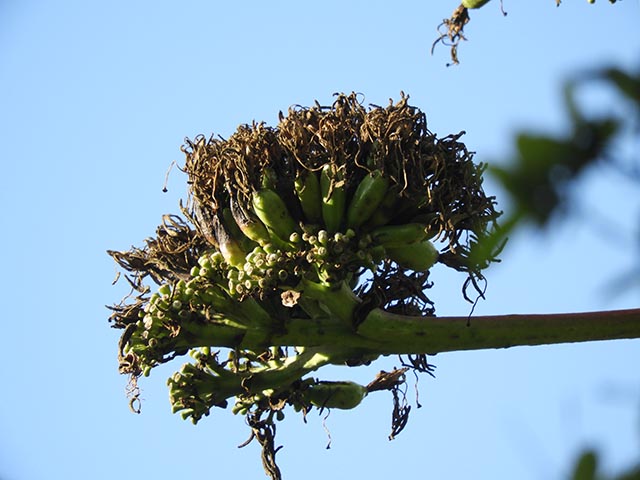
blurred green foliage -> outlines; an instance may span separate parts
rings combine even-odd
[[[542,230],[547,229],[554,220],[563,220],[570,214],[572,198],[569,193],[573,186],[579,184],[584,172],[600,163],[608,163],[615,168],[623,171],[627,180],[634,182],[640,195],[640,152],[634,151],[635,158],[621,159],[616,145],[629,140],[627,136],[631,134],[631,141],[636,143],[640,132],[640,70],[633,72],[615,68],[603,68],[582,75],[578,78],[567,82],[564,89],[565,108],[570,120],[570,126],[565,135],[544,135],[522,132],[516,136],[514,157],[498,165],[490,166],[489,171],[505,191],[507,196],[506,203],[513,207],[499,230],[483,244],[479,245],[475,254],[486,255],[504,242],[509,235],[526,225],[533,225]],[[586,115],[583,108],[578,103],[578,90],[597,83],[613,93],[625,107],[626,114]],[[611,477],[598,471],[599,456],[595,451],[585,450],[577,460],[570,478],[574,480],[640,480],[640,460],[633,468]],[[636,264],[632,271],[620,277],[619,286],[628,288],[640,279],[640,224],[636,230],[638,248]],[[638,217],[630,218],[627,224],[632,228]]]

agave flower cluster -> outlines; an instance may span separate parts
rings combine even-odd
[[[116,260],[139,295],[112,307],[114,327],[124,328],[119,347],[120,370],[135,379],[159,365],[189,353],[193,358],[168,380],[173,410],[196,423],[214,407],[226,408],[232,400],[234,412],[249,415],[256,426],[260,418],[281,418],[287,404],[304,413],[311,408],[355,408],[370,391],[396,388],[402,376],[364,386],[352,382],[320,380],[309,376],[325,364],[354,365],[366,364],[385,352],[384,339],[360,332],[370,319],[391,323],[399,315],[434,316],[433,302],[425,295],[431,268],[437,262],[468,274],[467,285],[476,285],[494,255],[474,256],[474,246],[489,234],[499,214],[482,189],[483,165],[476,165],[457,134],[439,139],[427,129],[425,114],[410,105],[405,95],[395,105],[363,107],[356,94],[337,96],[332,106],[294,107],[273,128],[261,123],[241,126],[229,139],[197,137],[183,147],[189,190],[187,205],[181,207],[185,220],[169,215],[143,248],[109,252]],[[425,371],[426,362],[414,359],[412,368]],[[144,282],[148,276],[156,283],[155,291]]]

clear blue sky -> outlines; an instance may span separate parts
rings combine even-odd
[[[363,92],[366,102],[384,104],[402,90],[426,113],[431,130],[440,135],[467,130],[466,141],[480,162],[504,157],[512,150],[511,135],[522,126],[560,132],[565,122],[559,102],[561,81],[577,70],[604,64],[638,67],[640,50],[640,4],[634,0],[588,5],[586,1],[567,0],[557,9],[553,0],[504,3],[509,16],[502,17],[497,0],[474,13],[460,52],[462,65],[447,69],[448,51],[444,46],[429,54],[438,23],[455,8],[456,2],[400,1],[160,2],[9,1],[0,2],[0,197],[4,210],[0,237],[3,347],[0,354],[0,480],[231,478],[264,479],[257,444],[237,450],[249,433],[241,418],[221,409],[195,427],[170,413],[165,380],[172,369],[159,369],[143,382],[143,414],[130,414],[124,392],[126,378],[117,374],[116,345],[119,332],[109,328],[105,306],[121,298],[125,285],[110,286],[116,272],[106,249],[126,249],[152,234],[163,213],[178,213],[177,203],[186,193],[185,178],[174,170],[165,195],[161,190],[169,163],[183,160],[179,148],[185,137],[214,133],[228,136],[239,124],[259,119],[275,125],[278,112],[293,104],[330,103],[334,92]],[[371,396],[354,412],[333,412],[326,422],[333,441],[329,451],[321,417],[311,415],[307,424],[292,414],[279,426],[278,441],[286,446],[277,456],[286,479],[363,478],[562,478],[580,448],[590,445],[603,449],[608,469],[622,468],[640,451],[640,341],[619,341],[573,345],[437,355],[437,379],[420,378],[420,410],[414,408],[408,428],[394,441],[389,443],[391,399],[386,393]],[[576,220],[543,235],[528,231],[514,238],[499,265],[489,271],[488,299],[477,307],[476,314],[579,311],[638,307],[640,290],[610,296],[602,290],[638,253],[629,238]],[[626,189],[621,179],[604,170],[591,173],[576,195],[621,222],[639,218],[637,190]],[[464,315],[469,312],[459,293],[463,279],[436,268],[434,297],[439,315]],[[370,380],[378,370],[398,363],[392,357],[364,370],[332,369],[335,379]],[[501,195],[489,181],[487,190]],[[593,91],[593,103],[604,97]]]

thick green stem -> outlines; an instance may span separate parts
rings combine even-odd
[[[434,353],[450,351],[513,347],[606,340],[640,338],[640,309],[628,310],[557,314],[532,314],[467,317],[436,317],[420,318],[395,315],[379,310],[372,311],[358,329],[358,334],[368,339],[377,339],[383,342],[380,349],[380,354]]]
[[[218,326],[205,327],[197,334],[189,336],[189,341],[197,340],[189,346],[236,347],[251,349],[263,348],[265,344],[280,346],[324,347],[359,353],[398,354],[421,353],[435,353],[448,351],[481,349],[619,339],[640,338],[640,309],[566,314],[533,314],[466,317],[418,317],[397,315],[375,308],[355,330],[340,320],[331,317],[311,319],[294,318],[286,320],[277,332],[267,332],[249,337],[244,329]],[[255,344],[253,340],[258,338],[261,344]]]

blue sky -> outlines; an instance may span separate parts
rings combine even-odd
[[[585,1],[504,2],[509,15],[503,18],[497,1],[474,13],[459,53],[462,64],[447,69],[448,50],[441,46],[430,56],[437,24],[457,6],[455,2],[394,1],[252,2],[47,2],[6,0],[0,3],[0,198],[5,208],[0,246],[3,294],[0,417],[0,479],[4,480],[221,477],[263,478],[257,444],[238,449],[249,433],[241,418],[219,410],[195,427],[170,413],[165,379],[179,364],[155,371],[143,384],[143,414],[130,414],[124,392],[127,379],[117,374],[116,346],[119,332],[109,328],[105,306],[123,295],[125,284],[110,286],[116,271],[106,249],[126,249],[152,234],[163,213],[178,213],[177,202],[186,195],[185,179],[174,169],[165,194],[161,191],[170,162],[182,160],[182,139],[202,133],[228,136],[239,124],[261,119],[274,126],[278,112],[294,104],[330,103],[334,92],[362,92],[367,103],[384,104],[404,90],[426,114],[431,130],[441,136],[466,130],[465,141],[480,162],[504,158],[512,151],[512,133],[526,126],[553,133],[567,126],[560,105],[560,83],[576,71],[604,64],[638,68],[640,4],[634,0],[590,5]],[[640,449],[639,380],[640,343],[636,340],[436,355],[437,379],[420,378],[420,409],[414,409],[406,431],[389,443],[391,400],[385,393],[371,396],[354,412],[332,412],[325,422],[333,442],[329,451],[322,417],[312,415],[306,425],[291,413],[278,428],[278,441],[286,446],[277,456],[286,478],[458,478],[526,479],[562,478],[582,446],[601,447],[609,470],[628,466]],[[609,295],[604,288],[637,254],[630,235],[575,219],[542,234],[527,230],[513,238],[500,263],[488,272],[489,292],[476,314],[581,311],[638,307],[639,289]],[[624,225],[640,211],[637,193],[607,169],[591,172],[575,194],[579,201]],[[463,278],[435,268],[433,297],[439,315],[466,315],[469,308],[459,295]],[[398,361],[390,357],[364,370],[330,369],[335,378],[366,381]],[[611,108],[606,95],[594,90],[587,99],[596,108]],[[500,198],[501,192],[488,180],[486,189]]]

